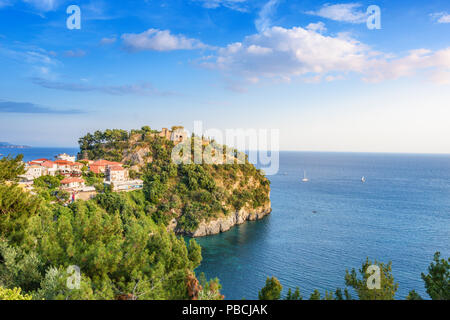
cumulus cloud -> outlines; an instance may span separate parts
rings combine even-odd
[[[304,75],[310,73],[324,74],[333,71],[350,72],[348,71],[362,72],[368,50],[367,46],[355,40],[345,37],[332,37],[323,35],[315,31],[297,27],[290,29],[279,27],[273,27],[261,33],[246,37],[243,42],[237,42],[219,50],[218,55],[212,66],[221,70],[237,72],[251,79],[263,77],[286,79],[287,80],[294,76]]]
[[[163,51],[184,50],[203,49],[208,47],[200,41],[195,39],[187,38],[182,35],[174,35],[168,30],[148,29],[150,30],[137,34],[124,34],[121,36],[125,48],[130,51],[142,51],[146,50],[153,51]]]
[[[316,23],[311,23],[305,28],[308,30],[315,31],[321,33],[328,31],[323,22],[318,22]]]
[[[144,95],[142,96],[156,95],[165,96],[172,95],[175,93],[167,92],[162,92],[154,88],[151,84],[147,83],[142,84],[120,85],[103,85],[105,86],[98,85],[94,85],[83,83],[71,83],[56,81],[52,81],[45,79],[36,77],[31,79],[33,83],[42,87],[49,89],[68,91],[79,92],[98,92],[107,94],[120,96],[125,95]]]
[[[272,27],[263,32],[248,36],[241,42],[236,42],[218,50],[216,55],[202,62],[203,66],[222,71],[228,78],[243,79],[248,84],[257,82],[263,79],[270,79],[278,81],[289,81],[296,76],[307,82],[331,81],[344,79],[349,73],[357,74],[366,82],[376,82],[414,76],[420,74],[435,82],[446,83],[448,74],[450,70],[450,48],[434,52],[427,50],[413,50],[403,57],[395,57],[372,50],[369,46],[354,39],[345,34],[335,36],[323,35],[324,24],[310,25],[306,28],[294,27],[290,29],[279,27]]]
[[[332,5],[328,4],[323,5],[319,10],[315,11],[311,11],[305,12],[308,14],[318,16],[329,19],[337,21],[353,23],[365,23],[367,19],[367,13],[362,10],[362,5],[358,3],[349,3],[345,4],[336,4]]]
[[[430,15],[437,23],[450,23],[450,14],[449,14],[446,12],[441,12],[437,13],[434,13]]]

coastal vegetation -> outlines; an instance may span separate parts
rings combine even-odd
[[[203,279],[203,287],[194,274],[202,259],[200,246],[193,240],[188,243],[154,221],[146,209],[147,202],[143,192],[136,192],[120,194],[112,193],[100,194],[97,198],[87,201],[77,201],[67,206],[47,199],[39,193],[31,194],[24,191],[16,184],[17,176],[23,172],[22,157],[2,159],[0,166],[0,283],[2,297],[45,299],[197,299],[203,297],[221,298],[220,285],[217,280],[207,281]],[[73,275],[69,270],[71,266],[78,266],[81,272],[79,286],[71,290],[67,285]]]
[[[323,297],[318,290],[314,290],[308,300],[356,300],[352,296],[350,292],[355,292],[358,300],[394,300],[399,284],[395,282],[392,272],[392,263],[385,264],[377,261],[373,262],[366,259],[361,268],[357,272],[354,268],[350,271],[346,270],[345,279],[346,288],[343,291],[340,287],[334,291],[325,291]],[[440,253],[436,252],[426,274],[422,272],[421,276],[428,296],[433,300],[450,300],[450,258],[445,259],[441,258]],[[283,299],[282,296],[282,285],[276,277],[267,278],[265,286],[260,290],[258,296],[260,300],[303,300],[298,286],[293,293],[290,287],[287,294]],[[380,283],[379,288],[370,288],[368,284],[372,281],[369,270],[369,266],[378,266],[380,273]],[[406,300],[424,300],[414,289],[407,296]]]
[[[80,148],[79,156],[91,160],[103,159],[125,163],[130,169],[130,175],[141,177],[144,181],[144,187],[143,191],[146,202],[146,210],[156,223],[166,226],[176,221],[176,231],[180,233],[193,233],[202,221],[208,221],[220,218],[241,210],[253,211],[264,206],[270,206],[270,183],[261,170],[256,169],[244,155],[245,162],[238,164],[238,152],[234,149],[232,154],[233,162],[226,164],[175,164],[171,158],[174,142],[160,135],[158,131],[152,130],[147,126],[139,130],[126,131],[122,130],[115,130],[97,131],[92,134],[88,134],[79,140]],[[188,140],[193,155],[198,147],[195,143],[194,136]],[[213,141],[201,139],[202,153]]]
[[[246,169],[249,180],[264,176],[250,165],[227,165],[216,167],[212,165],[175,165],[160,151],[151,155],[155,161],[145,164],[142,175],[145,181],[144,190],[122,193],[114,193],[107,189],[97,195],[94,199],[63,205],[52,191],[57,190],[61,177],[36,179],[36,193],[25,192],[18,184],[18,176],[24,173],[22,156],[4,158],[0,160],[0,300],[71,300],[114,299],[127,300],[150,299],[184,299],[217,300],[224,299],[218,279],[207,280],[204,274],[197,275],[195,271],[202,261],[201,248],[194,239],[186,241],[167,228],[170,219],[175,216],[185,229],[194,228],[200,218],[213,217],[217,209],[225,215],[227,210],[236,210],[242,206],[257,206],[264,202],[247,190],[246,201],[241,201],[239,192],[229,190],[235,184],[245,183]],[[312,300],[394,300],[399,285],[394,280],[391,263],[372,262],[367,259],[359,270],[347,271],[345,277],[346,288],[322,293],[316,290],[308,297]],[[422,275],[427,295],[434,300],[450,300],[450,259],[445,259],[436,253],[427,273]],[[282,285],[276,277],[268,278],[258,297],[263,300],[303,300],[300,288],[289,289],[286,296],[282,297]],[[367,286],[368,269],[373,264],[380,268],[381,288],[369,290]],[[79,284],[73,288],[67,285],[73,280],[73,266],[78,267],[80,271]],[[407,300],[420,300],[429,297],[422,297],[413,289],[408,295]],[[91,184],[97,184],[99,177],[91,176]],[[259,186],[267,187],[261,179]]]

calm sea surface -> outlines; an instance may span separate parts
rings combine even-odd
[[[282,152],[280,156],[280,170],[278,175],[270,176],[273,213],[264,220],[246,223],[220,235],[198,239],[203,249],[203,262],[196,272],[205,272],[208,278],[219,277],[223,286],[223,292],[227,299],[255,299],[267,276],[276,276],[286,288],[299,286],[304,296],[308,296],[315,288],[322,292],[344,286],[344,275],[347,268],[359,268],[366,257],[385,262],[392,261],[395,280],[399,283],[398,298],[405,298],[410,290],[415,289],[422,295],[426,296],[420,274],[426,271],[435,251],[439,251],[447,258],[450,254],[450,155],[407,155],[340,153]],[[43,157],[52,158],[59,153],[77,154],[77,148],[34,148],[21,150],[11,149],[0,149],[0,153],[10,154],[24,153],[26,161]],[[305,169],[310,182],[301,183]],[[366,176],[366,184],[361,183],[361,176]]]
[[[29,161],[41,158],[46,158],[50,160],[54,160],[54,158],[57,154],[66,153],[70,155],[76,156],[79,151],[79,148],[36,148],[18,149],[14,149],[0,148],[0,154],[3,154],[3,156],[9,156],[7,155],[15,156],[19,154],[24,154],[24,161]]]
[[[397,298],[405,298],[410,290],[415,289],[422,295],[427,296],[419,274],[426,271],[435,251],[439,251],[447,258],[450,254],[450,155],[412,155],[333,153],[283,152],[280,156],[280,171],[278,175],[270,177],[273,213],[263,221],[251,222],[234,228],[229,232],[198,240],[202,247],[204,260],[197,271],[206,273],[208,278],[219,277],[223,286],[223,292],[227,299],[255,299],[267,276],[276,276],[285,288],[299,286],[304,296],[309,296],[314,289],[329,290],[344,286],[344,275],[347,268],[359,268],[366,257],[384,262],[392,261],[395,280],[399,283]],[[310,182],[301,183],[305,169]],[[364,185],[361,180],[363,175],[367,180]]]

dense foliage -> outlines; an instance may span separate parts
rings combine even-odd
[[[20,165],[20,158],[10,158],[0,164],[0,175],[2,179],[0,186],[0,286],[5,297],[20,297],[20,292],[15,288],[20,288],[28,299],[30,294],[34,299],[186,299],[207,296],[220,297],[220,286],[216,279],[194,289],[189,284],[198,283],[194,271],[201,261],[201,248],[193,239],[187,245],[183,239],[154,222],[149,210],[149,203],[141,191],[122,194],[110,193],[99,194],[95,199],[87,201],[77,201],[68,206],[47,199],[41,194],[32,195],[22,190],[14,181]],[[79,286],[71,289],[67,284],[74,275],[67,270],[71,266],[80,267],[81,275]],[[57,179],[43,179],[36,182],[38,186],[50,188],[58,184]]]
[[[107,130],[103,132],[98,131],[93,134],[89,134],[80,139],[80,155],[85,156],[92,160],[103,159],[123,162],[132,170],[129,172],[144,179],[144,193],[154,220],[163,225],[168,225],[174,218],[177,222],[177,231],[189,233],[194,231],[202,221],[220,217],[242,209],[252,210],[265,206],[269,203],[270,184],[268,179],[245,158],[245,164],[175,164],[171,158],[174,143],[147,127],[129,132],[121,130]],[[191,138],[190,143],[192,157],[197,149],[202,148],[201,152],[214,142],[203,140],[200,148],[195,142],[195,138]],[[237,151],[233,149],[233,157],[237,157]]]
[[[7,289],[0,287],[0,300],[31,300],[32,298],[31,296],[27,295],[22,295],[21,292],[21,288]]]
[[[345,282],[347,287],[343,292],[341,288],[336,289],[334,293],[326,291],[323,298],[318,290],[314,290],[309,299],[312,300],[353,300],[349,290],[356,292],[359,300],[394,300],[398,285],[394,280],[392,273],[392,263],[385,264],[376,261],[373,263],[366,259],[358,273],[354,268],[351,272],[346,271]],[[432,300],[450,300],[450,259],[440,259],[440,253],[438,251],[428,269],[428,274],[422,274],[422,279],[424,280],[426,292]],[[259,292],[259,300],[277,300],[281,299],[282,286],[276,277],[267,278],[265,286]],[[368,271],[369,266],[375,266],[379,266],[380,274],[380,290],[375,287],[369,288],[368,284],[372,280]],[[294,294],[290,288],[284,300],[302,300],[303,298],[300,293],[300,289],[297,287]],[[406,298],[408,300],[423,300],[423,298],[413,289]]]
[[[279,300],[281,296],[282,286],[278,280],[277,278],[273,277],[271,278],[267,278],[266,283],[266,284],[260,291],[258,295],[259,300]]]

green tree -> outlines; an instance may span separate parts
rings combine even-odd
[[[428,268],[428,274],[421,273],[421,277],[425,283],[425,287],[428,294],[433,300],[450,300],[450,258],[446,259],[440,259],[440,252],[436,252],[433,261]]]
[[[0,300],[30,300],[33,298],[29,295],[23,295],[20,288],[8,289],[7,289],[0,287]]]
[[[409,300],[423,300],[423,299],[415,290],[411,290],[413,291],[410,291],[406,299]]]
[[[311,295],[309,300],[321,300],[321,296],[320,292],[316,289],[316,291],[315,289]]]
[[[387,265],[376,261],[373,263],[367,258],[359,272],[361,278],[359,278],[355,269],[350,272],[346,271],[345,279],[346,285],[352,287],[357,293],[360,300],[393,300],[399,284],[394,282],[394,278],[392,274],[392,264],[390,261]],[[380,289],[369,289],[367,282],[368,282],[370,275],[367,269],[372,265],[377,265],[380,269]]]
[[[9,244],[7,240],[0,238],[0,286],[7,288],[14,288],[18,287],[26,291],[26,292],[36,290],[39,286],[42,276],[41,272],[43,265],[42,261],[35,251],[28,253],[24,250],[18,247],[12,246]]]
[[[37,197],[23,191],[22,188],[15,184],[10,185],[0,184],[0,236],[6,237],[12,241],[17,243],[23,240],[26,235],[25,229],[29,218],[37,213],[41,203],[41,200]]]
[[[62,268],[50,267],[41,282],[38,290],[33,293],[33,299],[38,300],[90,300],[95,299],[91,285],[90,279],[86,275],[81,275],[80,280],[80,288],[69,289],[67,285],[67,279],[70,275]]]
[[[18,181],[20,175],[25,174],[25,165],[22,161],[23,157],[22,153],[14,158],[10,156],[5,157],[0,159],[0,183],[7,181]]]
[[[271,277],[273,278],[268,278],[267,277],[265,286],[260,290],[258,296],[259,300],[279,300],[281,296],[282,286],[279,281],[276,277]]]
[[[289,288],[287,295],[285,300],[303,300],[303,298],[301,294],[300,295],[300,290],[298,286],[293,294],[291,288]]]

